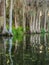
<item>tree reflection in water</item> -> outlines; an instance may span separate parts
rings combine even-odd
[[[12,39],[9,38],[9,54],[11,62],[10,65],[13,65],[13,62],[11,54],[12,53],[11,49],[12,51]]]
[[[44,34],[46,35],[42,34],[37,34],[39,35],[36,34],[34,35],[24,35],[22,39],[22,40],[19,41],[17,38],[16,41],[13,41],[13,38],[0,38],[0,65],[48,65],[49,63],[49,34]]]

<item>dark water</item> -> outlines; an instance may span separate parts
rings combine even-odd
[[[34,35],[25,35],[21,38],[22,37],[14,39],[12,38],[8,38],[0,37],[0,65],[49,65],[49,34],[41,35],[43,34],[39,35],[41,34],[37,35],[38,34]]]

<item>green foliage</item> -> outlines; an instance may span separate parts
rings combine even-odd
[[[44,35],[45,31],[43,27],[41,30],[41,34],[42,32]]]
[[[23,36],[23,28],[22,27],[18,27],[17,30],[13,25],[12,30],[14,38],[13,36],[13,42],[17,41],[15,40],[21,41]]]
[[[22,35],[23,33],[23,28],[22,27],[18,27],[17,29],[14,27],[12,27],[12,31],[14,36],[17,35]]]
[[[13,25],[12,27],[12,31],[14,36],[17,35],[22,35],[23,33],[23,27],[20,26],[16,29]],[[9,26],[8,25],[6,26],[9,31]]]

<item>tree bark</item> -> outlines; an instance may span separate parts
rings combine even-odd
[[[6,33],[7,32],[6,23],[6,0],[4,0],[4,24],[3,29],[3,33]]]
[[[36,28],[35,27],[35,21],[36,13],[34,11],[33,20],[33,31],[34,33]]]
[[[16,12],[15,15],[15,28],[17,28],[16,19]]]
[[[44,29],[46,32],[46,12],[45,10],[45,16],[44,25]]]
[[[40,9],[39,12],[39,33],[40,31],[40,25],[41,19],[40,16],[41,18],[40,13]]]
[[[5,21],[5,0],[1,0],[0,3],[0,27],[1,33],[2,33],[5,26],[3,26]]]
[[[9,15],[10,19],[9,24],[9,33],[12,33],[12,16],[13,4],[13,0],[11,0],[10,3],[10,11]]]
[[[23,24],[24,32],[26,32],[25,25],[26,25],[25,14],[25,10],[26,2],[25,1],[27,0],[24,0],[23,5]]]
[[[32,24],[33,25],[32,15],[31,13],[31,19],[30,26],[30,30],[31,34],[33,31],[32,26],[33,28]]]
[[[44,18],[45,16],[44,21],[44,29],[46,33],[46,27],[47,17],[47,0],[45,1],[46,3],[43,5],[44,9],[43,7],[44,11]]]
[[[36,16],[36,32],[38,32],[38,26],[37,28],[38,24],[38,16]]]

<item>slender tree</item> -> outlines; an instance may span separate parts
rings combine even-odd
[[[25,26],[26,22],[25,17],[25,10],[26,4],[26,0],[23,0],[23,23],[24,33],[25,31]]]
[[[10,18],[9,23],[9,33],[12,33],[12,16],[13,4],[13,0],[10,0],[10,6],[9,17]]]
[[[47,16],[47,2],[45,5],[45,16],[44,20],[45,18],[44,22],[45,20],[44,25],[44,29],[46,33],[46,28]]]
[[[35,33],[35,25],[36,13],[34,4],[34,0],[32,2],[32,11],[33,15],[32,13],[33,17],[33,24],[32,25],[33,33]]]
[[[3,33],[6,33],[7,32],[6,23],[6,0],[4,0],[4,22]]]

